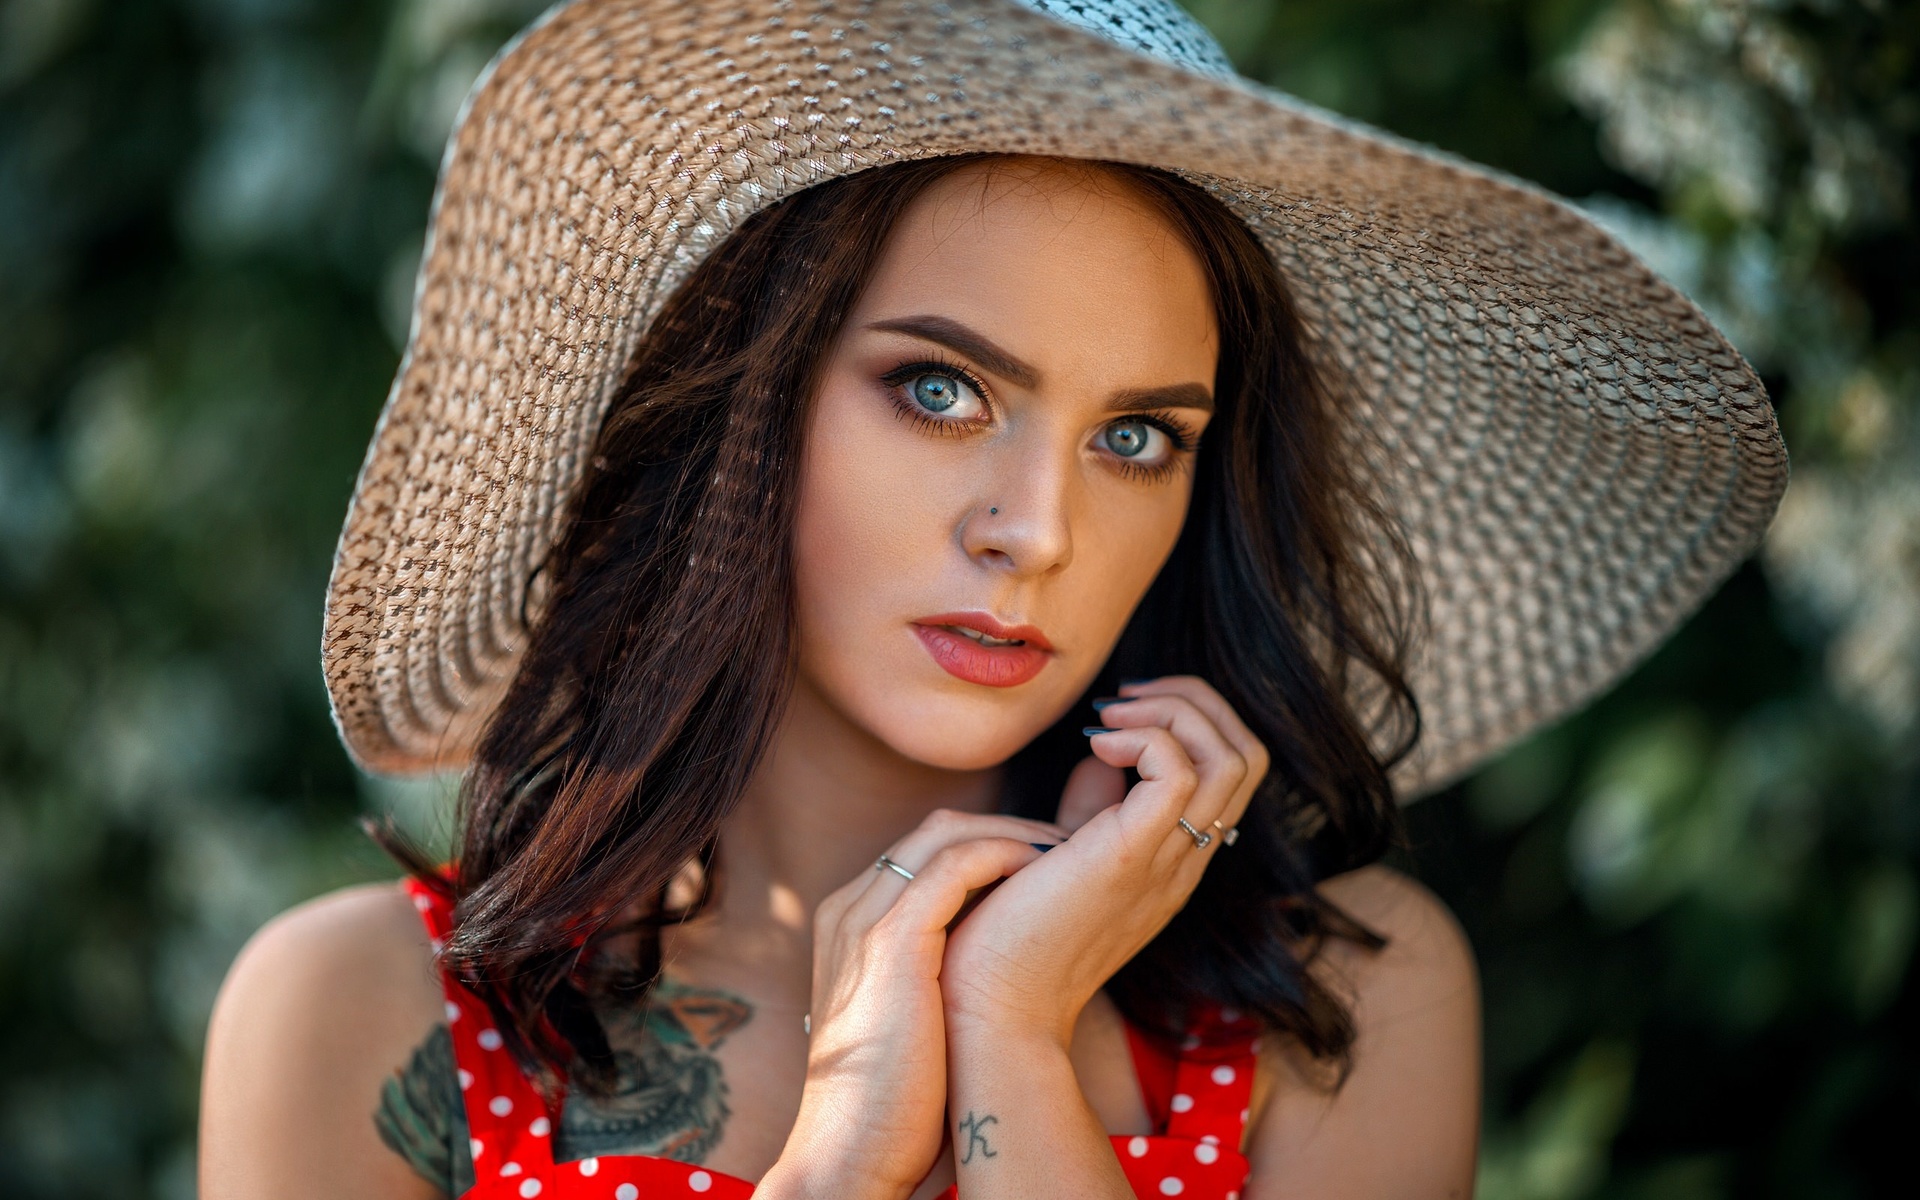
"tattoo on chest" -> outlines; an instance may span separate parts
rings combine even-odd
[[[702,1162],[720,1141],[729,1112],[728,1089],[716,1052],[728,1036],[752,1018],[752,1007],[743,999],[726,991],[690,987],[663,980],[654,987],[645,1011],[606,1018],[617,1065],[616,1089],[606,1098],[576,1092],[563,1105],[559,1150],[569,1158],[603,1154],[649,1154],[694,1163]]]
[[[974,1163],[977,1154],[981,1159],[997,1157],[997,1152],[991,1148],[987,1136],[988,1127],[998,1123],[997,1117],[991,1114],[977,1115],[970,1109],[966,1118],[959,1122],[958,1129],[965,1138],[965,1148],[959,1161],[962,1166]]]
[[[565,1098],[553,1149],[560,1162],[598,1155],[645,1154],[699,1164],[719,1144],[729,1114],[727,1082],[716,1052],[754,1013],[745,999],[723,990],[692,987],[665,980],[653,987],[645,1009],[600,1013],[615,1057],[616,1077],[613,1092],[603,1097],[576,1090]],[[451,1042],[443,1025],[415,1052],[398,1082],[408,1095],[435,1096],[438,1104],[456,1110],[463,1100],[457,1088]],[[439,1115],[439,1127],[450,1130],[451,1111]]]

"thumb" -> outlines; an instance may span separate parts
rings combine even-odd
[[[1100,812],[1123,801],[1127,788],[1125,772],[1090,756],[1081,761],[1073,770],[1064,789],[1056,822],[1070,832],[1078,829]]]

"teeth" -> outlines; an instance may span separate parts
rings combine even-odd
[[[987,647],[998,647],[1024,645],[1024,641],[1020,639],[1004,639],[996,638],[974,629],[957,626],[945,626],[950,630],[967,637]]]

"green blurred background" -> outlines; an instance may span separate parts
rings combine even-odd
[[[1454,905],[1478,948],[1485,977],[1488,1067],[1481,1195],[1494,1199],[1914,1196],[1911,1129],[1920,1112],[1920,990],[1913,967],[1920,871],[1920,239],[1912,180],[1920,118],[1920,4],[1879,0],[1210,0],[1195,6],[1247,73],[1339,111],[1500,167],[1577,199],[1710,310],[1767,377],[1795,457],[1795,480],[1765,550],[1654,659],[1596,707],[1412,811],[1408,865]],[[317,659],[322,586],[355,469],[396,361],[439,151],[461,97],[486,59],[538,6],[528,0],[0,0],[0,1197],[190,1197],[198,1064],[209,1002],[238,945],[272,913],[333,885],[394,874],[354,828],[359,813],[392,811],[428,835],[443,825],[446,784],[386,785],[355,773],[328,724]]]

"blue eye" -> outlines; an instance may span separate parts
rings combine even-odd
[[[909,389],[916,403],[929,412],[944,413],[953,407],[960,399],[963,385],[950,376],[935,374],[922,374],[910,380]]]
[[[1107,448],[1122,458],[1136,458],[1148,449],[1155,428],[1145,421],[1131,420],[1115,422],[1107,427],[1104,437]]]

